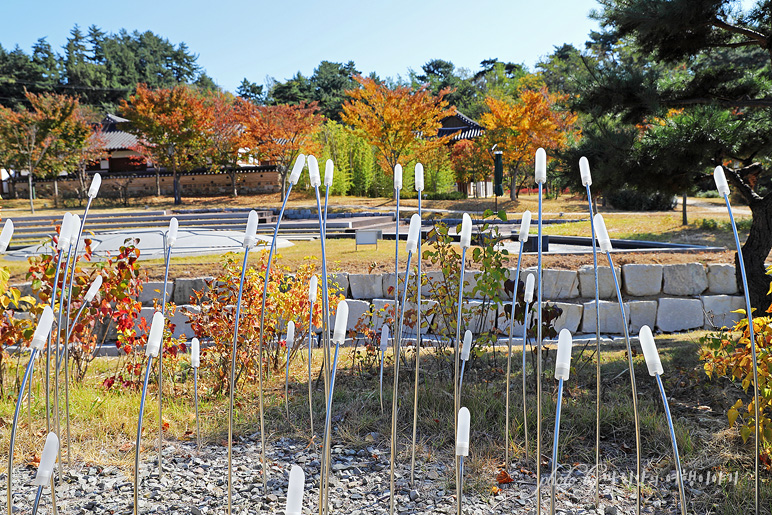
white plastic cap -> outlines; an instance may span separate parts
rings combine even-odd
[[[639,334],[639,338],[647,365],[650,376],[661,375],[663,374],[663,369],[656,346],[651,330],[647,324],[641,327]]]
[[[725,175],[725,173],[722,166],[717,166],[714,171],[714,180],[718,191],[721,196],[729,195],[730,191]]]
[[[546,182],[546,153],[543,148],[539,148],[536,152],[535,161],[535,181],[542,184]]]
[[[394,189],[399,190],[403,189],[402,188],[402,167],[400,164],[396,164],[394,168]]]
[[[297,158],[294,165],[289,178],[289,182],[293,185],[297,184],[301,173],[305,165],[306,161],[306,155],[300,153]]]
[[[381,352],[383,352],[388,348],[389,336],[389,325],[384,324],[381,331],[380,348]]]
[[[7,219],[4,224],[2,231],[0,234],[0,252],[5,252],[10,242],[13,235],[14,229],[14,225],[11,219]]]
[[[461,407],[458,413],[458,420],[456,440],[456,456],[468,456],[469,452],[470,413],[467,407]]]
[[[157,357],[159,353],[164,328],[165,320],[164,316],[160,311],[156,311],[153,316],[150,333],[149,334],[146,347],[146,356]]]
[[[76,214],[73,214],[70,221],[71,226],[70,239],[70,245],[78,245],[78,238],[80,230],[81,222],[80,216]]]
[[[527,242],[528,238],[532,216],[531,211],[527,210],[523,213],[520,227],[519,238],[519,242]]]
[[[612,246],[606,227],[605,222],[602,215],[598,213],[599,214],[594,215],[593,220],[600,250],[603,252],[608,252],[612,250]]]
[[[70,212],[66,212],[63,216],[60,227],[59,241],[58,246],[59,249],[64,249],[70,246],[70,236],[72,229],[71,218],[72,220],[72,215]]]
[[[421,217],[416,213],[411,216],[406,246],[406,251],[410,253],[416,251],[421,235]]]
[[[285,337],[286,345],[288,354],[294,343],[295,339],[295,325],[294,321],[290,321],[287,325],[286,338]]]
[[[166,242],[169,248],[173,247],[175,244],[177,239],[178,227],[179,226],[177,218],[173,216],[170,220],[168,232],[167,233]]]
[[[342,344],[345,342],[347,325],[349,312],[347,301],[343,300],[339,302],[335,316],[335,323],[333,337],[333,342],[337,344]]]
[[[415,190],[418,192],[422,192],[424,189],[424,166],[420,162],[415,165],[415,177],[414,175]]]
[[[285,515],[301,515],[302,511],[302,506],[305,478],[305,474],[301,467],[294,465],[290,469]]]
[[[315,156],[309,155],[307,158],[308,170],[309,168],[310,183],[311,187],[318,188],[321,184],[321,179],[319,169],[318,162]]]
[[[53,468],[57,457],[59,446],[59,440],[57,436],[54,432],[51,432],[47,435],[36,475],[33,481],[33,485],[38,486],[45,486],[50,482],[53,472]]]
[[[255,246],[256,242],[256,235],[258,224],[258,216],[256,210],[251,210],[249,214],[243,242],[243,248],[249,249]]]
[[[525,302],[530,303],[533,301],[534,290],[535,284],[535,274],[531,273],[527,275],[526,280],[525,288],[524,297]]]
[[[52,327],[54,316],[53,311],[50,305],[44,307],[31,341],[30,347],[34,349],[41,350],[44,348]]]
[[[89,303],[92,301],[101,287],[103,282],[103,279],[101,275],[98,275],[94,280],[90,286],[84,297],[84,302]]]
[[[468,213],[464,213],[462,216],[462,225],[460,239],[460,244],[462,248],[469,248],[471,244],[472,220]]]
[[[191,341],[191,368],[200,368],[200,343],[198,339],[194,337]]]
[[[309,302],[314,303],[316,302],[317,298],[318,283],[318,279],[316,275],[311,277],[309,285]]]
[[[88,197],[92,198],[92,199],[96,197],[99,191],[102,181],[100,173],[95,173],[92,179],[92,181],[88,191]]]
[[[326,187],[332,186],[334,174],[334,165],[333,160],[329,159],[326,161],[325,168],[324,183]]]
[[[592,182],[590,169],[589,162],[586,157],[582,156],[579,162],[580,174],[583,187],[590,186]]]
[[[470,330],[466,330],[464,336],[461,354],[461,359],[466,362],[469,358],[472,344],[472,334]]]
[[[560,331],[559,335],[555,371],[555,379],[561,379],[568,380],[569,378],[571,358],[572,342],[572,335],[568,329],[565,328]]]

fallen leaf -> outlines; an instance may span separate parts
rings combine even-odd
[[[122,452],[128,452],[134,448],[134,444],[132,443],[128,443],[128,442],[123,444],[119,447],[119,451]]]
[[[497,479],[498,484],[506,484],[511,483],[515,480],[506,472],[508,471],[501,469],[496,476],[496,481]]]

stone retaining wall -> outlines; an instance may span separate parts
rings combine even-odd
[[[662,332],[676,332],[702,328],[710,329],[733,325],[742,316],[731,312],[745,307],[744,299],[738,292],[734,265],[689,263],[671,265],[633,264],[616,267],[615,274],[622,290],[626,317],[632,334],[636,334],[644,324]],[[556,329],[568,328],[572,333],[594,333],[597,322],[594,301],[595,284],[592,266],[583,266],[577,271],[544,269],[543,274],[543,299],[561,308],[564,312],[557,320]],[[393,305],[394,274],[359,274],[335,273],[330,276],[343,290],[345,297],[351,301],[348,328],[353,328],[359,318],[373,310],[374,315],[367,321],[378,328],[383,323],[382,308]],[[619,306],[615,296],[614,279],[608,267],[599,267],[600,329],[603,334],[623,334]],[[464,305],[474,310],[471,326],[485,332],[496,326],[506,333],[508,322],[502,308],[481,314],[482,300],[471,298],[478,271],[470,271],[465,274]],[[198,308],[190,305],[193,291],[204,289],[206,278],[179,278],[169,285],[168,297],[180,307]],[[148,282],[139,298],[144,305],[142,316],[152,318],[153,300],[160,297],[163,282]],[[193,336],[186,318],[179,309],[171,321],[176,325],[175,335]],[[442,330],[445,321],[432,319],[423,332]],[[440,280],[440,272],[427,272],[429,282]],[[424,312],[436,301],[426,296],[424,300]],[[521,270],[521,280],[525,281],[527,274],[536,273],[535,269]],[[29,284],[19,285],[30,294]],[[400,274],[400,292],[404,281],[404,274]],[[515,327],[516,335],[520,335],[521,328]],[[510,277],[514,276],[515,269],[510,269]],[[429,295],[426,286],[423,295]]]

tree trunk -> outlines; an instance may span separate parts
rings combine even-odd
[[[280,174],[280,190],[281,196],[280,200],[283,202],[286,192],[286,185],[287,173],[286,169],[281,171],[280,170],[279,176]]]
[[[510,200],[514,200],[513,201],[517,199],[517,190],[518,192],[517,183],[517,175],[516,173],[513,169],[511,174],[510,195]]]
[[[156,195],[160,197],[161,195],[160,176],[160,170],[156,165],[156,187],[157,191]]]
[[[58,205],[59,194],[58,187],[58,177],[54,175],[54,207],[56,208],[60,207]]]
[[[231,180],[232,187],[233,191],[233,196],[236,197],[238,196],[236,180],[237,178],[237,174],[235,170],[231,170],[229,173]]]
[[[688,225],[687,210],[687,195],[685,192],[682,197],[682,225],[684,226]]]
[[[179,178],[177,170],[176,165],[174,166],[173,175],[174,201],[174,205],[181,205],[181,186],[179,182]]]
[[[752,222],[748,237],[742,248],[744,262],[747,276],[750,298],[752,307],[756,309],[756,315],[760,316],[764,314],[772,301],[772,297],[768,296],[770,285],[770,276],[766,274],[765,262],[772,248],[772,196],[768,196],[762,199],[756,199],[750,203],[752,215]],[[738,258],[736,254],[735,261],[738,287],[742,292],[742,282]]]
[[[28,174],[28,178],[29,198],[31,213],[34,214],[35,212],[34,208],[33,195],[33,176],[31,170]]]
[[[86,177],[85,164],[81,164],[78,168],[77,177],[78,175],[79,185],[78,192],[79,206],[82,205],[83,200],[86,192]]]

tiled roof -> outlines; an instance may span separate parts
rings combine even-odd
[[[103,149],[108,150],[112,150],[133,149],[138,145],[138,140],[136,136],[119,128],[119,125],[130,121],[126,119],[112,114],[107,114],[102,122],[102,131],[101,136],[104,143]]]
[[[464,139],[471,139],[479,136],[483,134],[485,130],[482,126],[459,111],[455,111],[457,113],[442,120],[442,126],[438,131],[438,136],[441,137],[452,135],[451,141],[458,141]]]

